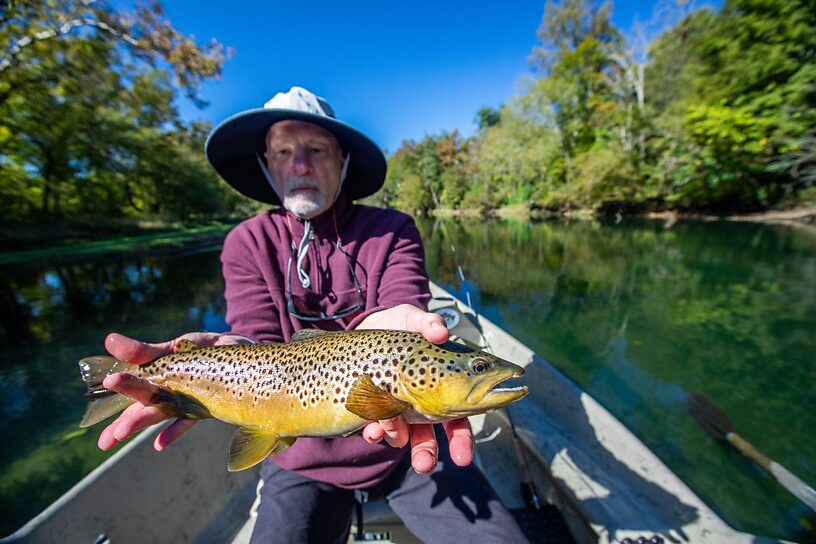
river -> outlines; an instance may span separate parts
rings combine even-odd
[[[741,434],[809,483],[816,483],[816,235],[809,229],[743,223],[680,221],[670,226],[659,221],[624,219],[620,224],[587,222],[420,221],[431,276],[523,341],[595,397],[631,429],[724,518],[737,528],[763,535],[798,540],[812,538],[816,517],[748,459],[704,434],[684,410],[689,391],[699,391],[713,399],[730,415]],[[116,330],[147,340],[162,340],[190,330],[223,330],[224,306],[217,251],[159,256],[10,266],[0,269],[0,339],[0,430],[5,438],[0,448],[0,535],[13,531],[108,456],[94,448],[98,429],[78,430],[83,390],[74,361],[102,351],[105,332]]]

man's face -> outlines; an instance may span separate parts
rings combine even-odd
[[[314,124],[301,121],[287,120],[275,123],[269,129],[266,136],[266,149],[264,156],[277,193],[281,197],[284,207],[295,215],[304,219],[310,219],[319,215],[329,209],[333,203],[339,184],[343,161],[341,150],[337,140],[330,132]]]

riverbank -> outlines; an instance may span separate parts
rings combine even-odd
[[[179,225],[172,229],[165,227],[145,227],[141,230],[128,228],[125,235],[121,230],[106,231],[97,229],[94,233],[85,233],[86,237],[67,236],[62,238],[47,236],[47,232],[37,233],[27,232],[25,238],[29,245],[20,247],[20,239],[16,239],[16,248],[0,251],[0,266],[26,265],[47,262],[62,262],[68,260],[84,259],[88,260],[120,254],[134,255],[161,254],[202,251],[219,246],[227,232],[233,227],[235,223],[215,223],[206,225],[187,226]]]
[[[620,219],[627,216],[644,216],[651,219],[663,220],[671,224],[680,219],[719,220],[754,222],[773,224],[816,225],[816,205],[809,205],[786,209],[777,209],[748,214],[724,215],[717,215],[683,211],[670,210],[657,212],[617,214]],[[598,217],[598,212],[590,209],[575,209],[556,212],[548,210],[533,209],[524,205],[515,205],[486,211],[475,209],[437,209],[432,211],[431,215],[435,217],[483,217],[487,216],[513,220],[541,220],[565,218],[572,219],[594,219]]]
[[[219,246],[225,235],[240,219],[230,221],[219,221],[197,224],[168,223],[156,220],[148,221],[108,220],[91,223],[77,223],[54,225],[6,225],[0,237],[0,266],[39,262],[73,260],[78,258],[89,259],[115,254],[150,254],[205,250]],[[783,224],[816,232],[816,206],[801,206],[795,208],[740,215],[713,215],[673,211],[653,212],[633,215],[664,221],[668,228],[680,219],[719,220],[773,224]],[[540,221],[554,219],[592,220],[598,217],[591,209],[577,209],[559,213],[531,209],[523,204],[486,211],[475,209],[435,209],[431,215],[441,218],[452,217],[475,218],[493,217],[513,221]],[[622,220],[625,216],[620,214],[617,219]]]

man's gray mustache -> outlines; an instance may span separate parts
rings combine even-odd
[[[291,191],[305,189],[319,190],[319,183],[315,181],[311,180],[290,180],[290,183],[287,187],[287,191]]]

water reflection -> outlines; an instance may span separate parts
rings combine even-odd
[[[77,431],[84,407],[81,398],[84,391],[75,362],[87,355],[104,352],[103,341],[106,334],[113,330],[151,341],[163,340],[190,330],[225,330],[223,288],[217,254],[210,253],[170,258],[162,257],[104,262],[63,264],[43,269],[22,267],[4,269],[0,275],[0,311],[2,318],[0,364],[0,432],[4,437],[0,450],[0,507],[3,511],[0,534],[8,534],[38,512],[108,456],[94,446],[99,428]]]
[[[528,344],[608,407],[726,519],[737,527],[760,534],[803,538],[803,526],[814,525],[814,514],[738,453],[706,437],[683,410],[688,391],[699,390],[715,400],[733,417],[738,429],[771,456],[813,484],[816,477],[816,365],[812,364],[816,346],[816,235],[784,227],[729,223],[680,222],[667,230],[661,222],[625,221],[618,225],[591,223],[426,222],[422,223],[432,275],[461,295],[470,290],[476,308]],[[457,267],[461,267],[469,283],[463,285]]]

